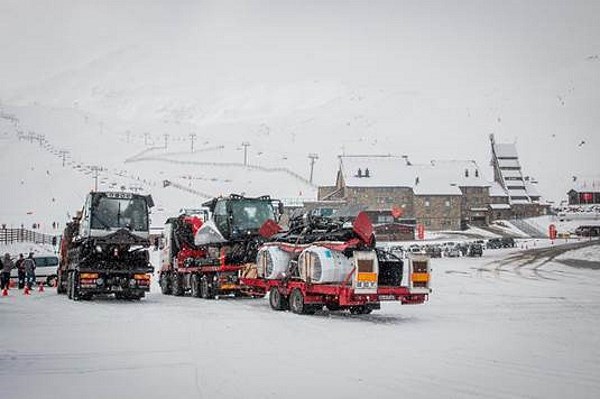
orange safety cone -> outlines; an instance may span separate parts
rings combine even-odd
[[[30,295],[30,289],[28,285],[25,285],[23,295]]]
[[[7,296],[9,295],[7,287],[6,289],[5,287],[2,291],[2,296],[5,297],[3,296]]]
[[[40,292],[44,292],[44,282],[40,282],[38,285],[38,291]]]

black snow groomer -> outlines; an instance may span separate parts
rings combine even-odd
[[[150,288],[150,280],[153,269],[149,262],[149,208],[153,206],[152,197],[123,192],[93,192],[88,195],[82,212],[66,227],[61,246],[61,260],[58,273],[58,293],[67,293],[70,299],[88,299],[97,294],[115,294],[116,298],[131,299],[142,299]]]

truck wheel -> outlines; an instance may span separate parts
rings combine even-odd
[[[68,299],[73,299],[72,292],[72,273],[69,273],[67,277],[66,287],[67,295]]]
[[[161,293],[164,295],[171,295],[172,291],[168,275],[168,273],[162,272],[159,277],[159,284],[161,289]]]
[[[191,277],[191,293],[192,297],[200,298],[201,296],[201,279],[199,274],[193,274]]]
[[[308,305],[304,303],[304,297],[300,289],[294,288],[291,293],[289,301],[290,301],[290,308],[293,313],[300,314],[314,314],[316,310],[316,307],[312,305]]]
[[[65,284],[63,281],[62,272],[58,277],[57,275],[57,280],[56,284],[57,294],[64,294],[66,293]]]
[[[272,287],[269,292],[269,303],[272,309],[277,311],[281,311],[289,309],[289,305],[288,300],[284,295],[282,295],[277,287]]]
[[[183,275],[179,273],[175,272],[171,274],[172,288],[172,292],[174,296],[183,296],[184,294],[183,279]]]
[[[201,290],[201,297],[205,299],[214,299],[215,297],[214,291],[211,284],[210,285],[209,280],[210,276],[203,275],[201,279],[200,292]]]
[[[78,274],[77,272],[72,272],[70,276],[71,276],[71,299],[77,301],[80,299],[80,295],[79,288],[77,283],[79,279]]]
[[[57,276],[55,275],[51,275],[53,276],[49,276],[46,278],[46,282],[45,282],[47,287],[55,287],[57,283]]]

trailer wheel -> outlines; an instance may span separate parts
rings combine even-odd
[[[290,308],[293,313],[300,314],[314,314],[317,309],[314,305],[308,305],[304,303],[304,296],[299,288],[294,288],[291,293],[289,301],[290,303]]]
[[[269,303],[272,309],[277,311],[281,311],[289,309],[289,305],[288,298],[281,294],[277,287],[272,287],[269,292]]]
[[[214,299],[215,297],[214,291],[211,284],[209,282],[209,276],[205,275],[203,277],[202,275],[200,287],[201,297],[205,299]]]
[[[161,293],[164,295],[171,295],[172,293],[171,285],[169,280],[168,273],[164,272],[161,272],[159,276],[159,284],[161,289]]]
[[[351,314],[356,315],[369,314],[371,313],[373,309],[367,306],[352,306],[354,307],[350,307],[350,310]]]
[[[200,298],[201,296],[201,279],[199,274],[193,274],[191,277],[191,293],[192,297]]]
[[[341,307],[338,303],[328,303],[327,302],[326,307],[329,311],[338,311],[342,308]]]
[[[171,276],[171,280],[172,294],[175,296],[183,296],[184,294],[183,279],[183,275],[177,272],[174,272]]]

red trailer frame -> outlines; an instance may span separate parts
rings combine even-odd
[[[429,287],[430,275],[428,259],[421,258],[419,262],[424,262],[425,271],[422,266],[418,271],[413,269],[412,260],[409,260],[408,273],[409,284],[405,286],[378,286],[376,293],[360,293],[353,287],[352,278],[356,278],[356,267],[348,274],[343,282],[338,284],[315,284],[295,278],[287,279],[273,279],[241,277],[240,280],[242,284],[248,287],[249,292],[257,296],[269,294],[269,303],[273,310],[289,310],[298,314],[313,314],[324,306],[331,310],[349,309],[352,314],[367,314],[376,309],[380,309],[380,302],[385,301],[399,301],[403,304],[421,304],[428,300],[431,291]]]

